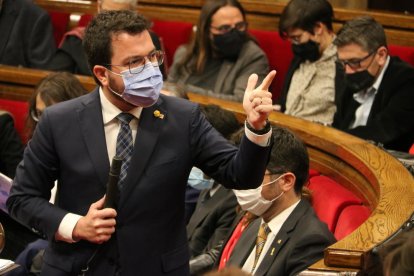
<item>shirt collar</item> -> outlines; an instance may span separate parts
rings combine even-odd
[[[271,230],[271,231],[275,236],[279,232],[282,226],[299,203],[300,201],[299,199],[297,202],[292,205],[270,220],[267,224]]]
[[[103,122],[105,126],[107,124],[116,118],[122,111],[117,107],[109,101],[103,92],[102,87],[99,87],[99,91],[101,104],[102,108]],[[143,108],[141,107],[136,107],[127,112],[131,114],[136,118],[139,119]]]

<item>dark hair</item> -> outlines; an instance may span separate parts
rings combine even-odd
[[[296,178],[295,186],[294,187],[296,194],[300,195],[304,184],[308,181],[309,173],[309,158],[307,150],[303,142],[291,132],[285,128],[274,126],[272,132],[274,142],[271,153],[269,162],[267,168],[272,174],[279,174],[289,172],[293,173]]]
[[[38,94],[47,107],[51,105],[78,97],[87,93],[87,90],[83,87],[81,83],[73,74],[66,72],[55,72],[48,75],[39,82],[36,87],[34,92],[31,97],[29,101],[29,113],[27,119],[26,126],[27,135],[30,139],[36,126],[36,122],[31,117],[30,113],[36,111],[36,99]]]
[[[369,16],[361,16],[363,17],[358,17],[345,23],[341,29],[338,32],[336,39],[334,40],[334,44],[338,47],[342,47],[350,44],[354,44],[358,45],[367,52],[371,53],[375,51],[382,46],[388,47],[387,46],[386,36],[382,25],[378,23],[375,19]]]
[[[282,38],[286,38],[286,34],[290,28],[299,28],[312,34],[314,34],[314,28],[316,23],[321,22],[326,26],[328,30],[332,31],[333,9],[330,3],[326,0],[291,0],[288,4],[284,9],[281,15],[279,23],[279,33]]]
[[[380,254],[383,261],[383,269],[384,274],[389,273],[388,275],[394,276],[403,276],[414,275],[414,265],[413,261],[414,251],[414,230],[410,230],[409,232],[402,233],[400,236],[391,241],[385,246],[381,249]]]
[[[210,28],[213,15],[221,8],[227,6],[231,6],[237,8],[241,13],[245,22],[246,20],[246,13],[239,1],[235,0],[207,0],[201,10],[197,25],[195,36],[188,46],[188,50],[186,55],[178,65],[178,71],[186,70],[192,72],[201,73],[204,69],[207,60],[213,56],[213,48],[210,40]],[[252,37],[246,32],[248,40],[252,40]]]
[[[137,34],[149,29],[150,25],[149,21],[134,11],[124,10],[118,11],[104,11],[95,16],[91,21],[86,29],[83,41],[83,46],[88,60],[89,66],[93,72],[94,65],[102,65],[104,66],[111,63],[112,54],[112,40],[113,36],[122,33],[127,33],[132,35]],[[99,80],[94,76],[96,82],[99,86],[100,84]]]
[[[235,132],[240,128],[240,124],[237,119],[233,112],[224,109],[217,105],[211,104],[206,105],[202,105],[200,108],[202,112],[206,117],[206,118],[215,129],[223,135],[226,139],[230,139],[231,135]]]

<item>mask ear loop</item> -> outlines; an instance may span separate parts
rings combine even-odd
[[[261,185],[263,188],[263,186],[267,186],[272,184],[274,183],[283,177],[286,174],[283,174],[281,175],[274,180],[271,181],[267,183]],[[280,198],[284,193],[284,192],[283,190],[280,194],[270,201],[273,202]]]

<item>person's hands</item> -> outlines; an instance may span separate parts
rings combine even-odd
[[[109,240],[111,236],[115,231],[115,227],[116,223],[115,218],[117,214],[115,209],[109,208],[102,209],[104,204],[105,196],[98,201],[92,204],[91,205],[88,212],[85,216],[80,218],[75,227],[72,235],[74,240],[78,240],[82,239],[95,243],[100,244]]]
[[[272,94],[268,90],[271,83],[276,74],[276,70],[272,70],[257,88],[255,88],[259,77],[255,74],[253,74],[249,77],[243,101],[243,107],[246,113],[247,117],[247,121],[254,129],[259,130],[263,129],[266,125],[266,121],[273,109],[272,102]]]

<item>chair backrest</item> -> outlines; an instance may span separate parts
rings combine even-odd
[[[16,130],[21,138],[23,143],[27,143],[27,139],[25,133],[25,124],[28,113],[28,103],[23,101],[17,101],[4,99],[0,99],[0,109],[5,110],[9,112],[13,115],[14,123]]]
[[[286,75],[291,61],[293,58],[293,54],[291,50],[291,45],[289,41],[283,40],[280,36],[278,32],[274,31],[254,30],[250,30],[250,33],[256,38],[259,45],[263,50],[266,54],[269,62],[270,70],[276,69],[277,73],[276,77],[274,80],[270,88],[273,95],[273,99],[274,101],[280,96],[284,81]]]
[[[78,23],[78,27],[86,27],[92,19],[93,17],[93,15],[87,14],[82,14],[80,18]]]
[[[337,224],[335,228],[334,234],[337,240],[340,240],[352,232],[360,226],[363,222],[367,220],[371,213],[370,209],[363,205],[351,205],[345,207],[340,214],[338,218]]]
[[[312,193],[312,205],[320,220],[327,223],[329,230],[334,234],[336,228],[338,219],[344,208],[350,205],[362,205],[362,200],[360,199],[350,191],[329,177],[322,175],[311,177],[308,186]]]
[[[67,31],[70,19],[70,14],[65,12],[49,11],[49,16],[50,16],[53,28],[53,33],[55,41],[56,46],[58,46],[63,36],[66,32]]]
[[[401,58],[401,60],[405,61],[413,66],[414,66],[414,47],[407,46],[393,45],[389,45],[388,47],[390,55],[395,56],[397,56]]]

